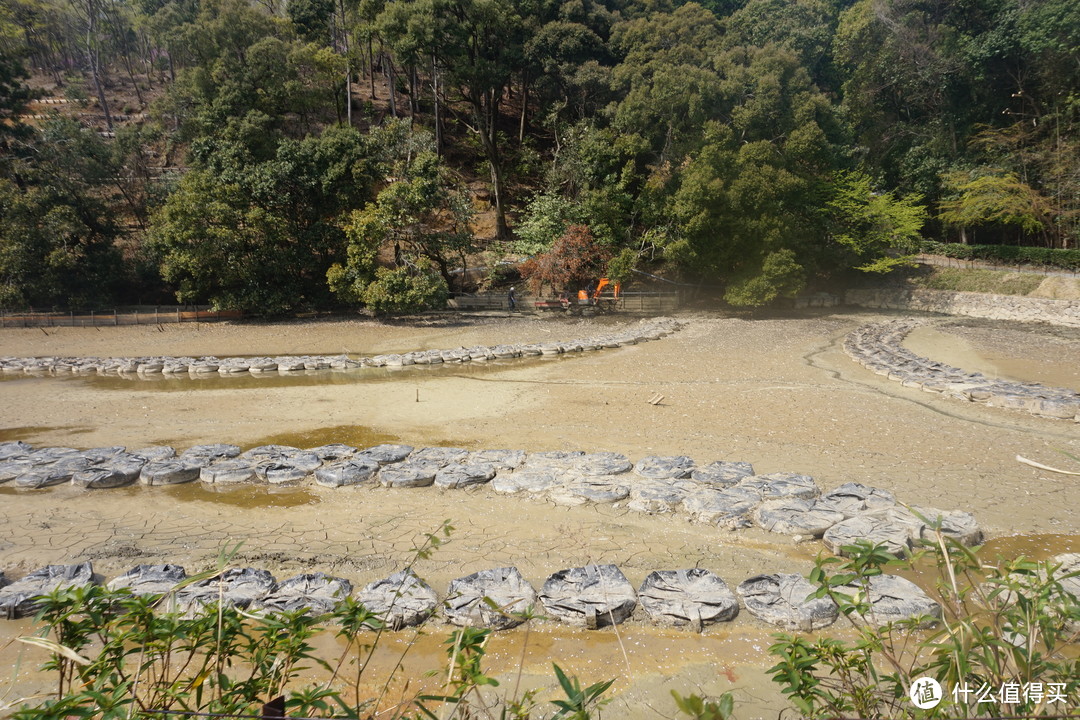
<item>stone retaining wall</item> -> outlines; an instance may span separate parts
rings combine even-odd
[[[845,295],[846,304],[869,308],[920,311],[998,320],[1052,324],[1080,328],[1080,301],[1050,299],[980,293],[898,288],[882,289],[848,289]]]

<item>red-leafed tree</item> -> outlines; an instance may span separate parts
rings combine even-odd
[[[584,288],[593,280],[602,276],[605,272],[612,253],[607,247],[597,242],[588,226],[580,225],[570,225],[562,236],[552,245],[551,249],[526,261],[519,269],[532,294],[540,295],[545,285],[550,286],[555,292],[564,291],[572,293]]]

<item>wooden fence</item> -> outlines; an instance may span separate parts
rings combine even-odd
[[[30,312],[0,310],[0,328],[33,327],[88,327],[142,325],[193,322],[210,322],[242,319],[242,311],[219,311],[197,306],[175,307],[163,307],[157,306],[116,309],[108,311]]]

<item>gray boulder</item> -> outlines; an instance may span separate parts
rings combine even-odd
[[[679,509],[688,494],[688,490],[675,481],[649,480],[644,480],[640,482],[635,482],[630,487],[630,499],[626,506],[632,511],[650,514],[663,514],[672,513]]]
[[[755,576],[741,583],[736,589],[748,612],[766,622],[786,629],[807,632],[829,626],[839,617],[836,605],[829,598],[806,599],[816,588],[807,580],[798,574],[772,574]]]
[[[70,482],[76,473],[87,468],[91,465],[91,461],[79,455],[65,456],[52,462],[36,463],[24,473],[16,477],[14,481],[15,486],[22,488],[37,489]]]
[[[593,629],[623,622],[631,615],[636,605],[636,592],[616,565],[589,565],[584,567],[569,568],[555,573],[545,581],[539,597],[548,613],[569,624]]]
[[[468,462],[477,463],[485,463],[493,465],[497,470],[513,470],[521,466],[526,461],[526,453],[521,450],[495,449],[497,450],[486,450],[476,451],[471,454]]]
[[[705,625],[732,620],[738,614],[739,605],[735,595],[723,580],[708,570],[695,569],[654,571],[647,576],[638,590],[638,600],[651,619],[662,624],[678,626],[688,626],[699,633]]]
[[[479,572],[451,581],[443,607],[444,614],[451,623],[458,625],[484,627],[500,630],[513,627],[524,621],[522,614],[536,604],[536,592],[515,567],[504,567]]]
[[[410,461],[436,465],[440,467],[453,463],[458,463],[464,461],[469,455],[469,451],[461,448],[447,447],[426,447],[414,452],[410,458]]]

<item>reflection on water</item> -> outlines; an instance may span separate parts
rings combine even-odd
[[[210,502],[243,509],[286,508],[318,503],[322,500],[313,488],[302,486],[273,486],[261,484],[241,484],[233,486],[213,486],[197,481],[187,483],[149,487],[138,483],[124,487],[101,490],[88,490],[68,483],[41,489],[22,489],[7,485],[0,485],[0,497],[13,497],[29,494],[50,493],[59,502],[76,502],[88,493],[134,508],[147,501],[170,502]]]

